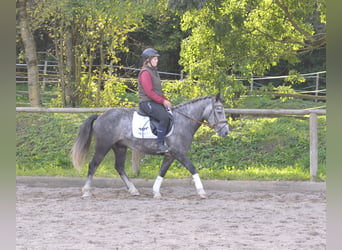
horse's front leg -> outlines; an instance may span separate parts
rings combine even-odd
[[[192,175],[193,177],[193,178],[197,192],[201,199],[202,198],[204,199],[207,198],[207,196],[202,183],[198,173]]]
[[[135,186],[129,179],[126,174],[124,170],[123,173],[119,173],[121,178],[124,182],[127,188],[129,193],[134,196],[139,196],[140,194],[136,187]]]
[[[156,179],[153,186],[153,192],[154,198],[161,198],[160,188],[163,181],[163,179],[167,171],[174,160],[174,157],[170,155],[165,155],[160,169],[159,174]]]
[[[187,156],[183,154],[179,154],[176,158],[189,170],[192,175],[196,190],[199,196],[204,199],[208,197],[207,196],[203,186],[202,182],[196,169],[193,164]]]

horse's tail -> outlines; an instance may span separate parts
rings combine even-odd
[[[96,119],[97,119],[99,115],[95,114],[88,117],[81,126],[77,137],[71,150],[71,156],[72,162],[75,168],[79,170],[82,168],[92,140],[93,124]]]

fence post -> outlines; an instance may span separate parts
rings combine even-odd
[[[317,122],[318,124],[317,118],[317,114],[313,112],[311,113],[310,114],[310,177],[311,181],[314,181],[315,180],[317,176],[318,162],[318,139]]]
[[[46,85],[46,76],[47,72],[48,62],[47,60],[44,61],[43,76],[43,82],[42,86],[43,84],[42,88],[44,92],[45,91]]]
[[[254,75],[252,74],[250,85],[250,93],[254,92],[253,91],[254,85]]]
[[[132,171],[134,175],[138,175],[140,171],[140,162],[144,155],[144,154],[138,151],[134,150],[132,150]]]
[[[315,96],[317,97],[318,96],[319,86],[319,73],[317,73],[316,76],[316,89]],[[315,99],[315,102],[317,102],[317,99]]]

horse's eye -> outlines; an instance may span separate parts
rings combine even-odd
[[[221,107],[216,107],[215,110],[217,113],[222,113],[223,112],[223,108]]]

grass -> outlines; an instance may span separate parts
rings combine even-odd
[[[224,138],[219,138],[209,129],[202,126],[195,135],[193,144],[188,155],[200,173],[201,177],[205,179],[250,180],[310,180],[309,133],[309,123],[307,119],[283,118],[261,118],[246,117],[237,119],[229,118],[230,134]],[[69,154],[80,125],[90,114],[47,114],[17,113],[16,136],[16,172],[18,176],[58,176],[85,177],[87,173],[87,166],[79,172],[73,168]],[[299,109],[324,107],[326,103],[298,100],[288,100],[283,102],[278,99],[273,99],[269,96],[252,95],[241,98],[239,108]],[[155,178],[158,173],[162,160],[161,156],[145,156],[141,163],[140,173],[137,177],[132,173],[131,162],[131,152],[129,149],[125,168],[129,176],[149,179]],[[326,118],[322,115],[319,119],[318,133],[319,137],[319,159],[318,180],[326,180]],[[95,174],[100,177],[119,177],[113,166],[113,153],[109,152]],[[167,173],[166,178],[187,178],[191,175],[180,163],[174,162]],[[17,102],[29,102],[25,96],[17,95]],[[94,149],[93,143],[86,162],[90,162]],[[27,86],[18,85],[16,90],[27,90]],[[47,91],[55,91],[48,86]],[[43,100],[51,103],[50,99]]]
[[[231,131],[230,135],[224,138],[217,138],[209,128],[202,127],[196,134],[191,150],[188,155],[198,170],[203,179],[252,180],[309,180],[309,141],[308,120],[303,120],[291,118],[269,118],[265,119],[242,119],[229,121]],[[87,173],[87,166],[79,172],[74,169],[70,160],[69,153],[81,123],[90,114],[35,114],[17,113],[17,128],[16,171],[18,176],[78,176],[85,177]],[[139,176],[134,176],[131,170],[131,155],[129,150],[125,167],[129,176],[150,179],[156,177],[162,160],[161,156],[145,156],[142,162]],[[319,166],[318,179],[324,181],[326,177],[325,156],[325,144],[326,124],[325,117],[319,117]],[[119,177],[113,166],[113,155],[110,151],[96,172],[96,176],[107,177]],[[188,178],[191,174],[176,161],[168,171],[166,178]],[[89,163],[93,150],[93,146],[87,160]]]
[[[201,169],[199,172],[202,179],[211,179],[234,180],[250,180],[277,181],[281,180],[302,181],[309,180],[310,176],[309,172],[301,167],[293,167],[291,166],[280,169],[275,167],[260,166],[258,167],[251,167],[243,169],[233,169],[227,168],[218,170],[207,168]],[[49,166],[32,169],[21,167],[17,167],[17,176],[49,176],[72,177],[85,177],[87,173],[87,168],[83,168],[80,172],[74,169],[65,169],[59,166]],[[159,166],[149,166],[143,165],[138,176],[133,175],[132,171],[126,167],[127,174],[131,177],[136,177],[146,179],[154,179],[158,172]],[[166,178],[170,178],[183,179],[188,178],[192,175],[185,169],[175,168],[171,167],[167,173]],[[95,177],[104,177],[119,178],[119,176],[114,169],[108,169],[102,164],[96,173]],[[325,173],[319,171],[318,180],[325,181]]]
[[[18,94],[16,94],[16,101],[17,105],[15,106],[21,107],[30,106],[30,103],[28,95]],[[46,94],[56,94],[56,90],[55,86],[51,85],[46,85],[46,87],[43,92]],[[52,99],[52,97],[46,96],[41,96],[41,101],[43,104],[43,106],[45,106],[50,103],[51,103]],[[17,84],[16,89],[18,91],[28,91],[28,87],[27,84]]]

